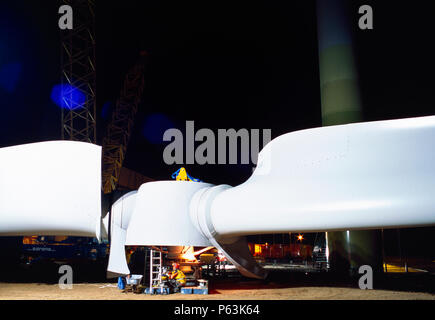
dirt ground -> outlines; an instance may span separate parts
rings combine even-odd
[[[311,272],[288,270],[271,269],[268,278],[264,280],[249,279],[242,277],[236,273],[228,273],[226,277],[209,278],[209,295],[172,294],[168,295],[155,295],[137,294],[130,292],[124,293],[117,288],[117,279],[106,280],[105,273],[100,272],[88,273],[89,268],[80,269],[76,268],[74,275],[74,284],[72,289],[61,289],[58,284],[59,276],[57,269],[43,268],[45,272],[39,273],[35,269],[33,273],[25,270],[18,270],[16,276],[11,272],[0,273],[0,296],[0,300],[338,300],[435,300],[435,273],[393,273],[375,277],[373,281],[374,290],[359,290],[358,281],[359,277],[353,278],[347,278],[327,272]]]
[[[240,287],[236,289],[222,288],[213,289],[209,295],[187,295],[183,294],[159,295],[152,296],[144,294],[136,294],[131,292],[125,293],[121,292],[114,283],[89,283],[75,284],[72,289],[60,289],[57,284],[16,283],[0,283],[0,300],[170,300],[174,299],[181,300],[293,300],[435,300],[435,294],[420,292],[411,292],[380,290],[362,290],[355,288],[325,287],[264,288]]]

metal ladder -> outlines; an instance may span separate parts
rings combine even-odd
[[[158,285],[161,281],[162,263],[162,252],[160,251],[151,249],[150,252],[150,269],[149,267],[150,275],[150,285],[149,287],[151,291],[153,290],[153,286],[157,283]]]

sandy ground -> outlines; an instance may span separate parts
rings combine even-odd
[[[183,294],[161,295],[152,296],[144,294],[136,294],[131,292],[125,293],[121,292],[114,283],[89,283],[75,284],[72,289],[60,289],[57,284],[17,283],[0,283],[0,300],[171,300],[175,299],[180,300],[292,300],[435,300],[435,294],[416,292],[390,291],[384,290],[362,290],[355,288],[325,287],[306,287],[284,288],[252,288],[224,289],[215,289],[208,295],[187,295]]]

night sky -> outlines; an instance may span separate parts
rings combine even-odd
[[[150,54],[150,64],[145,76],[147,85],[126,159],[125,166],[156,179],[168,179],[178,166],[167,166],[161,157],[166,144],[151,143],[144,134],[146,123],[152,122],[152,115],[163,114],[173,126],[184,130],[185,120],[195,120],[195,129],[272,128],[272,137],[296,130],[321,126],[315,3],[311,1],[290,5],[283,1],[254,2],[237,4],[230,2],[181,2],[131,1],[101,1],[97,6],[98,143],[101,144],[111,109],[118,96],[125,73],[135,62],[141,49],[146,49]],[[355,47],[366,121],[429,115],[435,114],[434,89],[433,6],[422,1],[406,6],[354,1],[352,5],[353,10]],[[0,5],[0,103],[2,114],[0,121],[0,147],[60,138],[60,110],[50,99],[51,88],[60,82],[60,39],[57,25],[59,1],[24,1],[2,1]],[[249,177],[252,169],[251,165],[186,166],[191,175],[213,183],[239,184]],[[363,3],[373,5],[375,30],[365,31],[357,29],[358,7]]]
[[[315,1],[306,1],[295,4],[283,1],[251,2],[236,4],[232,2],[167,2],[126,0],[98,2],[97,7],[97,20],[98,142],[101,146],[110,113],[117,98],[126,72],[135,62],[141,49],[146,49],[150,55],[150,64],[145,76],[147,84],[124,165],[155,179],[170,179],[170,175],[180,166],[166,166],[162,157],[165,144],[152,142],[144,135],[146,124],[152,122],[154,114],[163,115],[171,126],[184,130],[186,120],[194,120],[196,129],[209,128],[217,132],[218,128],[272,129],[273,138],[285,133],[321,125]],[[429,115],[435,114],[434,92],[433,5],[420,1],[403,6],[371,1],[354,1],[351,6],[353,14],[355,47],[366,121]],[[60,138],[60,110],[50,98],[51,88],[60,82],[60,39],[57,25],[59,1],[18,1],[0,1],[0,104],[2,112],[0,120],[0,147]],[[252,165],[187,165],[188,172],[193,176],[212,183],[227,183],[236,185],[246,180],[252,172]],[[364,31],[357,29],[358,7],[362,4],[371,4],[374,10],[374,30]]]
[[[125,74],[138,58],[140,50],[146,49],[150,55],[150,64],[145,76],[146,87],[125,162],[125,166],[157,180],[168,179],[180,166],[166,166],[162,157],[165,144],[152,142],[143,134],[155,114],[164,116],[173,126],[183,130],[186,120],[194,120],[196,129],[209,128],[217,132],[218,128],[272,129],[272,138],[288,132],[321,126],[320,97],[315,1],[269,1],[265,2],[205,1],[124,1],[97,1],[97,107],[98,145],[102,143],[111,109],[119,94]],[[364,121],[382,120],[431,115],[435,115],[434,44],[434,5],[427,1],[421,0],[400,4],[396,1],[351,1],[354,39],[363,103]],[[0,147],[35,142],[61,139],[61,111],[50,98],[51,89],[60,82],[60,38],[58,24],[60,1],[0,0]],[[211,183],[236,185],[246,180],[252,173],[252,165],[186,165],[189,175]],[[358,7],[363,4],[370,4],[374,10],[374,30],[364,31],[358,29]]]
[[[195,120],[195,129],[246,128],[272,129],[273,138],[285,133],[321,125],[315,1],[306,1],[297,4],[281,1],[235,3],[231,2],[167,2],[126,0],[98,2],[97,7],[97,19],[98,143],[101,145],[110,113],[117,98],[126,72],[135,62],[141,49],[146,49],[150,55],[150,64],[145,76],[147,84],[124,165],[155,179],[168,179],[179,166],[167,166],[162,159],[163,149],[167,144],[150,142],[144,134],[146,124],[153,120],[149,116],[162,113],[169,123],[183,131],[187,120]],[[434,93],[433,5],[420,1],[403,6],[371,1],[353,1],[353,10],[355,47],[366,121],[429,115],[435,114]],[[0,120],[0,147],[60,138],[60,110],[50,99],[51,88],[60,82],[60,39],[57,25],[59,1],[27,1],[19,0],[12,2],[0,2],[0,104],[2,112]],[[237,185],[250,177],[252,165],[187,165],[188,172],[193,176],[209,182]],[[374,10],[374,30],[364,31],[357,29],[358,7],[362,4],[371,4]]]

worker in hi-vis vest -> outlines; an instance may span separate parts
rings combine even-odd
[[[184,273],[180,270],[180,266],[178,263],[174,263],[172,264],[173,270],[171,274],[170,272],[169,279],[169,280],[173,287],[175,292],[179,292],[181,287],[185,286],[186,282],[186,278]]]

